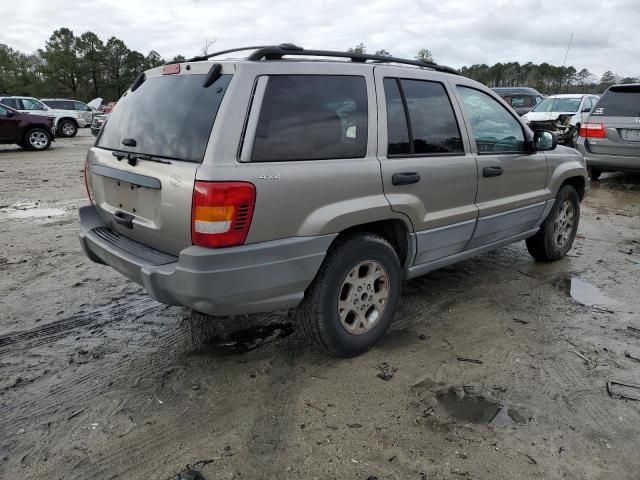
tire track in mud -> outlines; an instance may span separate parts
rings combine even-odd
[[[14,350],[21,351],[54,342],[68,336],[76,330],[89,326],[97,328],[119,320],[126,316],[133,316],[137,318],[165,307],[149,297],[145,296],[132,301],[122,302],[115,305],[110,304],[88,313],[82,313],[48,323],[30,330],[14,332],[0,336],[0,357]]]
[[[304,352],[310,349],[310,345],[303,335],[301,329],[297,329],[292,335],[288,337],[279,350],[280,355],[271,372],[271,380],[265,390],[265,395],[261,402],[261,406],[253,422],[248,440],[248,450],[250,454],[250,462],[254,472],[259,472],[259,477],[254,477],[266,480],[278,478],[285,473],[286,465],[283,464],[282,455],[286,449],[286,444],[289,437],[287,433],[295,421],[295,415],[298,399],[302,391],[303,386],[299,379],[301,372],[299,365]]]

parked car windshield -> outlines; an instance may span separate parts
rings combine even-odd
[[[632,117],[640,117],[640,86],[627,86],[623,87],[614,87],[605,92],[597,104],[592,115],[596,116],[609,116]]]
[[[187,161],[202,162],[209,137],[218,109],[232,75],[223,75],[212,85],[206,88],[202,86],[205,75],[190,74],[148,78],[136,91],[129,91],[119,100],[103,130],[96,145],[101,148],[153,155]],[[123,145],[123,139],[134,139],[136,144],[132,147]]]
[[[574,113],[578,111],[581,101],[581,97],[569,98],[547,97],[532,109],[533,112],[567,112]]]

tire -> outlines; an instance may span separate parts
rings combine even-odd
[[[599,179],[602,173],[602,170],[594,167],[588,167],[588,174],[591,180],[596,181]]]
[[[368,350],[383,336],[393,320],[400,301],[402,277],[401,265],[394,248],[384,238],[371,234],[357,234],[340,240],[329,252],[297,311],[298,321],[307,337],[326,353],[339,357],[355,356]]]
[[[60,136],[68,138],[76,136],[78,130],[78,126],[76,122],[72,120],[68,119],[64,119],[59,122],[57,130]]]
[[[580,211],[580,203],[578,194],[572,186],[564,184],[559,191],[551,211],[536,234],[526,240],[526,245],[529,252],[536,260],[547,262],[559,260],[571,249],[579,223]]]
[[[579,136],[580,126],[580,124],[577,124],[574,128],[571,135],[571,140],[570,140],[572,149],[573,148],[577,148],[577,144]]]
[[[49,148],[51,144],[51,137],[49,133],[44,129],[36,127],[37,128],[32,128],[27,131],[24,137],[24,141],[19,145],[29,150],[45,150]]]

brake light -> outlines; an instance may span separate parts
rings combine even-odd
[[[600,123],[587,123],[582,125],[578,134],[582,137],[589,138],[606,138],[606,132],[604,124]]]
[[[89,165],[88,159],[85,160],[83,175],[85,188],[89,199],[92,204],[94,203],[89,187],[90,166]]]
[[[164,66],[162,71],[163,75],[172,74],[178,74],[180,71],[180,64],[170,64]]]
[[[254,209],[256,192],[253,184],[245,182],[218,182],[196,181],[194,188],[192,204],[192,241],[194,245],[210,248],[228,247],[241,245],[245,242],[251,223]]]

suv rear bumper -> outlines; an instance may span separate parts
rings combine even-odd
[[[592,153],[585,144],[585,139],[581,137],[578,141],[577,146],[577,150],[584,156],[587,166],[601,168],[601,169],[624,170],[640,170],[640,156],[605,155]]]
[[[296,237],[230,248],[210,249],[194,246],[186,247],[176,258],[122,237],[122,241],[109,241],[101,232],[108,231],[92,204],[79,208],[80,220],[80,242],[85,253],[92,261],[110,266],[129,279],[143,286],[151,297],[165,304],[189,307],[207,314],[220,316],[261,312],[295,307],[303,298],[305,290],[315,276],[335,235],[308,237]]]

